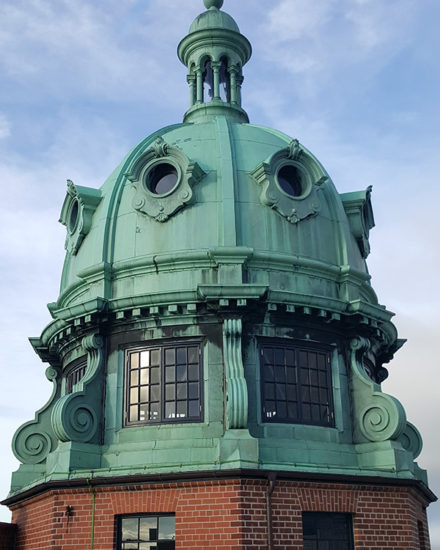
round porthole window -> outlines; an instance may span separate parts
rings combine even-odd
[[[155,195],[165,195],[172,191],[176,186],[178,182],[178,173],[176,168],[172,164],[166,163],[162,163],[153,167],[148,173],[146,179],[146,186],[149,191]]]
[[[298,167],[292,164],[286,164],[279,169],[277,175],[277,182],[282,191],[290,197],[300,197],[307,191],[307,184],[304,175]]]
[[[70,210],[70,214],[68,220],[68,229],[70,233],[73,233],[76,227],[78,221],[79,211],[79,207],[78,200],[75,200],[72,205]]]

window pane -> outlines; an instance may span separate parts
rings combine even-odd
[[[138,353],[134,353],[130,355],[130,365],[132,369],[136,369],[139,368],[139,355]]]
[[[144,403],[148,401],[148,386],[142,386],[140,389],[140,401]]]
[[[158,366],[160,363],[160,350],[158,349],[153,349],[155,350],[151,350],[150,357],[150,362],[152,366]]]
[[[166,402],[165,407],[165,417],[168,419],[172,419],[176,418],[176,405],[174,401],[170,402]]]
[[[166,384],[165,391],[165,398],[167,401],[171,400],[175,400],[176,396],[175,388],[175,384]]]
[[[167,516],[165,517],[159,517],[159,540],[174,540],[175,536],[175,516]]]
[[[157,541],[157,517],[140,517],[140,541],[146,542]]]
[[[149,369],[142,369],[140,373],[140,384],[144,385],[150,383],[150,378],[149,373],[150,373]]]
[[[136,403],[139,401],[138,396],[138,388],[136,387],[137,388],[132,388],[130,391],[130,403]]]
[[[150,364],[150,351],[145,351],[140,353],[140,366],[143,367],[148,367]]]
[[[177,364],[186,364],[187,362],[187,357],[186,348],[182,348],[184,347],[180,348],[177,348],[177,354],[176,352],[177,358],[176,360]]]
[[[188,386],[188,397],[191,399],[197,399],[199,396],[199,384],[197,383],[190,383]]]
[[[150,401],[154,402],[160,400],[160,386],[156,385],[154,386],[150,386]]]
[[[122,541],[138,541],[138,532],[139,520],[136,516],[135,518],[123,518],[121,526],[122,536]]]
[[[129,415],[129,421],[131,422],[135,422],[139,420],[138,415],[138,406],[136,405],[132,406],[130,406]]]
[[[130,384],[131,386],[135,386],[139,384],[139,371],[137,370],[130,372]]]
[[[176,413],[178,418],[181,418],[186,417],[187,413],[187,402],[185,401],[179,401],[177,402]]]
[[[189,365],[188,370],[188,379],[191,381],[198,381],[199,379],[199,366],[198,364],[196,365]]]
[[[188,402],[189,408],[189,417],[194,418],[198,418],[200,414],[200,405],[198,400],[192,400]]]
[[[173,366],[169,366],[165,368],[165,381],[168,382],[174,382],[175,380],[175,367]]]
[[[186,365],[180,365],[176,367],[176,377],[178,381],[186,381],[187,379],[187,370]]]
[[[158,421],[160,418],[159,411],[160,413],[160,404],[158,403],[151,403],[150,408],[150,415],[149,419],[153,421]]]
[[[177,399],[186,399],[187,397],[187,384],[185,383],[180,383],[178,384],[177,385]]]
[[[151,379],[150,382],[152,384],[158,384],[160,381],[160,371],[159,367],[156,367],[151,369],[150,374]]]
[[[165,365],[173,365],[176,363],[175,358],[175,349],[166,349],[165,352]]]
[[[189,347],[188,350],[188,363],[197,363],[198,365],[199,359],[199,351],[198,347]]]

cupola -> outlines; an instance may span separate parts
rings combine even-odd
[[[248,116],[241,106],[241,88],[243,81],[242,69],[251,56],[251,46],[247,38],[241,34],[238,26],[232,17],[220,9],[224,0],[205,0],[204,5],[208,9],[196,18],[189,29],[189,33],[180,43],[178,49],[179,58],[188,69],[188,74],[187,78],[190,90],[190,107],[184,118],[184,122],[195,122],[221,115],[238,122],[249,122]]]

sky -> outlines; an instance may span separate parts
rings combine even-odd
[[[394,320],[400,336],[409,340],[389,365],[390,376],[382,389],[401,400],[409,419],[423,433],[424,449],[417,462],[428,471],[431,488],[440,495],[439,368],[437,353],[439,297],[437,290],[439,267],[439,188],[437,169],[440,146],[440,107],[439,37],[440,1],[430,0],[225,0],[224,9],[233,16],[253,46],[253,57],[244,70],[243,104],[252,122],[276,128],[299,140],[320,159],[340,192],[360,190],[372,185],[376,226],[371,233],[371,254],[367,262],[380,302],[396,313]],[[7,497],[11,473],[18,465],[9,448],[14,431],[46,402],[52,390],[43,365],[26,338],[39,335],[50,319],[46,304],[57,299],[64,249],[65,229],[58,221],[69,178],[79,185],[99,187],[132,147],[158,128],[181,121],[189,101],[185,70],[176,57],[176,46],[202,8],[202,0],[1,0],[0,9],[0,303],[3,313],[0,319],[0,496]],[[432,550],[440,550],[440,503],[429,508]],[[0,506],[0,521],[9,521],[9,510]]]

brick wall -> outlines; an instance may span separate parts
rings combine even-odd
[[[14,550],[15,537],[16,529],[16,525],[13,524],[0,522],[0,550]]]
[[[95,517],[94,550],[115,550],[115,516],[119,514],[144,513],[176,513],[176,550],[267,550],[267,521],[266,506],[267,480],[243,479],[239,479],[120,486],[116,487],[95,487]],[[381,549],[430,550],[423,496],[415,489],[406,487],[386,487],[366,485],[305,482],[281,480],[276,482],[272,497],[274,550],[302,550],[302,511],[344,512],[353,514],[354,533],[356,549]],[[19,525],[16,550],[84,550],[90,548],[93,498],[89,488],[50,491],[13,507],[13,521]],[[420,542],[421,531],[425,541],[423,546]],[[67,506],[71,507],[71,516],[67,512]]]

